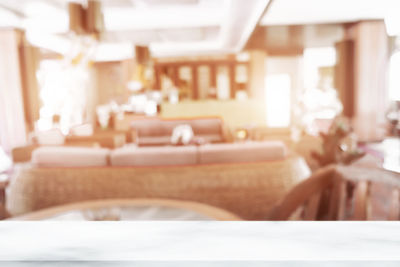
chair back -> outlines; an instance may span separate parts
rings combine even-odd
[[[330,165],[317,171],[307,179],[303,181],[292,189],[272,210],[268,216],[268,220],[381,220],[400,220],[400,174],[383,170],[384,169],[334,165]]]

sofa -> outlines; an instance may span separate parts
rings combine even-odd
[[[256,161],[281,160],[285,158],[287,153],[285,145],[278,141],[272,141],[270,142],[254,142],[232,143],[206,144],[198,146],[194,145],[182,146],[159,146],[141,147],[129,146],[119,149],[115,149],[110,152],[110,161],[112,166],[149,166],[172,165],[189,165],[204,164],[227,163],[253,162]]]
[[[268,213],[269,209],[295,185],[311,174],[302,157],[288,153],[282,142],[246,142],[237,143],[208,144],[197,146],[144,146],[128,146],[114,150],[98,148],[54,147],[40,147],[33,152],[31,165],[20,168],[11,180],[7,193],[7,208],[10,214],[14,216],[58,205],[82,201],[112,198],[163,198],[198,202],[218,207],[229,211],[246,220],[263,220]]]
[[[219,143],[228,141],[229,137],[228,131],[226,130],[222,119],[217,117],[211,117],[187,119],[163,119],[156,117],[152,119],[147,118],[145,119],[140,119],[132,121],[131,128],[136,131],[137,137],[136,143],[140,146],[152,146],[167,145],[171,143],[171,138],[174,128],[180,125],[190,125],[196,138],[200,138],[209,143]]]

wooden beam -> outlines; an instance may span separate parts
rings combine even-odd
[[[337,55],[337,63],[335,69],[334,86],[338,91],[339,97],[342,103],[343,107],[343,114],[351,119],[354,115],[354,92],[355,88],[354,83],[354,58],[355,54],[354,47],[354,42],[351,40],[345,40],[335,44]]]
[[[173,69],[173,76],[172,78],[174,85],[175,86],[179,88],[180,84],[179,79],[179,68],[178,66],[174,66]]]
[[[155,75],[154,76],[155,79],[154,88],[152,89],[161,90],[161,67],[157,65],[155,66],[154,67],[154,71]]]
[[[236,73],[236,69],[235,67],[236,65],[231,63],[231,64],[228,65],[229,70],[230,88],[230,98],[234,100],[237,87],[236,89],[236,82],[235,77]]]
[[[217,82],[216,65],[214,62],[214,64],[210,64],[210,86],[214,88],[218,87],[217,86]]]
[[[192,64],[191,68],[192,72],[192,85],[193,97],[196,101],[199,97],[198,86],[198,80],[197,65]]]
[[[30,45],[26,42],[23,36],[19,50],[19,54],[21,75],[22,93],[24,101],[24,107],[25,119],[28,133],[34,131],[35,122],[39,119],[40,100],[39,99],[39,87],[37,79],[36,74],[38,67],[39,62],[38,61],[38,48],[34,47]]]

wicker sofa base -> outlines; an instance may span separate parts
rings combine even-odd
[[[58,205],[82,201],[113,198],[162,198],[193,201],[207,204],[227,210],[247,220],[264,220],[269,211],[291,188],[310,174],[308,167],[301,157],[292,156],[282,161],[256,162],[251,163],[161,167],[115,167],[93,168],[29,168],[21,169],[11,181],[7,194],[7,209],[11,215],[19,215],[29,212]]]

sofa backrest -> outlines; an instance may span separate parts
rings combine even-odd
[[[166,129],[172,133],[173,129],[178,125],[187,124],[191,126],[193,131],[195,135],[223,134],[222,133],[222,124],[223,124],[221,119],[216,117],[215,118],[209,117],[211,118],[207,118],[185,119],[179,119],[163,120],[161,121],[164,127],[164,129]]]
[[[33,151],[32,156],[32,163],[39,167],[83,167],[104,166],[108,165],[110,150],[103,148],[77,147],[57,146],[44,146],[40,147]]]
[[[259,142],[228,143],[212,144],[206,144],[199,147],[199,155],[198,160],[200,164],[219,163],[248,162],[274,160],[281,160],[285,158],[287,153],[285,143],[278,141],[263,141]]]
[[[56,129],[52,129],[45,131],[41,131],[37,133],[36,134],[36,138],[39,145],[60,145],[64,144],[65,140],[65,136],[64,135],[59,129],[55,128]]]
[[[183,119],[153,119],[135,120],[132,124],[132,128],[136,130],[139,137],[158,136],[171,136],[174,128],[179,125],[188,124],[192,127],[194,134],[199,136],[204,135],[222,135],[222,131],[223,123],[221,119],[216,117],[214,118],[210,117],[210,118]]]
[[[264,141],[260,142],[227,143],[215,144],[207,144],[199,146],[190,145],[188,146],[151,146],[147,147],[129,146],[112,150],[101,148],[50,146],[40,147],[33,151],[32,156],[32,163],[39,167],[73,167],[106,166],[110,164],[113,166],[153,166],[176,165],[191,165],[202,164],[225,163],[251,162],[277,160],[281,160],[285,158],[287,153],[285,143],[278,141]]]
[[[116,166],[152,166],[175,165],[193,165],[197,163],[197,146],[160,146],[140,147],[132,146],[113,150],[111,153],[110,159],[111,165]]]
[[[168,129],[164,129],[162,124],[162,120],[157,118],[153,118],[155,119],[146,119],[134,120],[132,123],[132,129],[136,130],[138,136],[162,136],[167,135]]]
[[[133,146],[116,149],[111,152],[110,161],[112,166],[151,166],[174,165],[189,165],[202,164],[225,163],[251,162],[277,160],[281,160],[285,158],[287,153],[285,143],[278,141],[265,141],[261,142],[228,143],[216,144],[209,144],[198,146],[164,146],[142,147]]]

